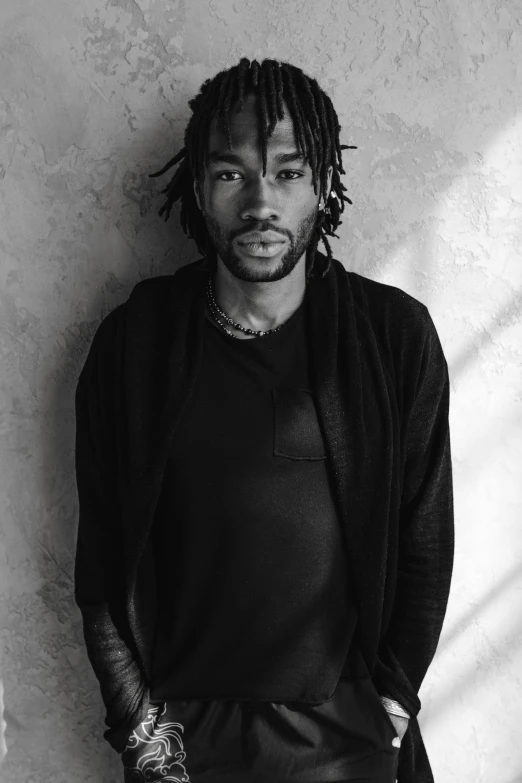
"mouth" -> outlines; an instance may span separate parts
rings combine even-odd
[[[238,242],[237,244],[241,252],[252,257],[274,257],[279,253],[286,244],[286,242],[282,241],[280,242],[258,243],[244,243]]]

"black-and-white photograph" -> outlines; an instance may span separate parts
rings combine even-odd
[[[522,579],[522,6],[518,0],[346,0],[267,2],[228,0],[3,0],[0,9],[0,579],[0,780],[12,783],[521,783]]]

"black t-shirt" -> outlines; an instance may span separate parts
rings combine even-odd
[[[339,519],[332,499],[325,449],[310,385],[306,334],[305,301],[277,333],[242,341],[225,334],[207,312],[202,363],[190,399],[175,432],[152,531],[158,584],[158,622],[152,662],[151,701],[218,698],[319,703],[331,698],[345,664],[357,618],[350,597],[346,558]]]

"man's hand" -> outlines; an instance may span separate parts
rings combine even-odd
[[[409,719],[388,712],[388,715],[396,730],[399,738],[401,741],[408,727],[409,723]]]

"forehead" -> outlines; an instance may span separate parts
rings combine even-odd
[[[261,135],[259,127],[259,117],[257,109],[257,96],[251,95],[245,99],[245,104],[242,111],[238,113],[239,104],[234,104],[229,118],[232,149],[238,152],[257,151],[261,149]],[[268,149],[284,148],[289,150],[297,148],[297,140],[294,126],[287,103],[283,102],[285,116],[283,120],[278,121],[271,136],[267,138],[267,145]],[[217,129],[215,116],[209,128],[207,151],[224,151],[228,150],[227,138],[223,131]]]

